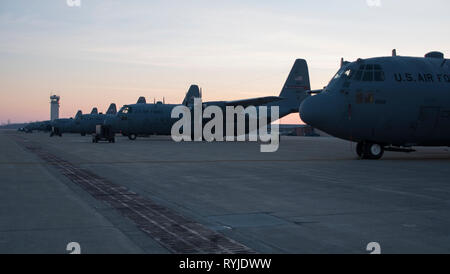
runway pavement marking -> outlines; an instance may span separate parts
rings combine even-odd
[[[138,228],[158,242],[172,253],[225,253],[230,254],[237,253],[241,254],[246,253],[254,253],[254,251],[244,245],[233,240],[196,222],[190,220],[167,208],[153,202],[151,199],[143,197],[136,193],[129,190],[125,187],[115,184],[102,177],[56,156],[31,142],[26,142],[24,137],[14,136],[14,140],[21,145],[58,170],[71,181],[81,187],[96,199],[105,202],[115,209],[123,216],[134,222]]]

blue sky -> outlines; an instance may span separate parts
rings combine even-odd
[[[371,7],[366,0],[312,1],[132,1],[81,0],[81,7],[69,7],[65,0],[30,1],[26,0],[1,0],[0,6],[0,123],[10,119],[17,122],[48,119],[49,111],[48,96],[53,91],[61,95],[61,116],[73,116],[78,108],[86,112],[95,106],[104,111],[111,101],[121,105],[136,101],[137,97],[143,95],[149,100],[165,98],[166,102],[180,103],[190,83],[198,83],[203,89],[204,100],[236,99],[260,96],[277,95],[295,59],[304,58],[308,61],[312,88],[322,88],[338,68],[340,56],[352,60],[362,57],[388,55],[394,47],[400,55],[423,56],[427,51],[440,50],[449,56],[450,34],[449,1],[437,0],[421,1],[381,0],[381,7]],[[299,120],[295,114],[288,122]]]

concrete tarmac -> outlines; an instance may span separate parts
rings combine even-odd
[[[410,154],[387,152],[381,161],[357,160],[352,143],[329,137],[283,137],[278,151],[274,153],[260,153],[260,143],[249,142],[221,143],[191,142],[175,143],[167,136],[154,136],[131,141],[124,137],[118,137],[115,143],[92,143],[90,138],[72,134],[49,138],[47,133],[28,134],[4,130],[0,134],[0,253],[68,253],[65,246],[70,242],[80,242],[82,253],[168,253],[172,251],[154,237],[142,231],[136,223],[126,218],[116,209],[96,198],[71,181],[57,169],[27,148],[29,144],[127,189],[193,222],[201,225],[258,253],[368,253],[365,248],[369,242],[379,242],[382,253],[450,253],[450,154],[447,148],[418,148],[417,152]]]

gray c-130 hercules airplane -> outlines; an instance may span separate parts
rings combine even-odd
[[[90,114],[82,114],[77,117],[74,120],[75,133],[79,133],[83,136],[89,134],[95,133],[96,129],[96,125],[100,124],[100,125],[104,123],[104,121],[107,117],[116,115],[117,112],[115,103],[111,103],[107,110],[105,114],[98,112],[97,108],[93,109]]]
[[[90,114],[82,114],[81,110],[77,111],[75,118],[65,118],[57,119],[52,122],[52,128],[50,136],[59,135],[57,136],[62,136],[62,133],[79,133],[83,136],[87,134],[95,133],[96,125],[103,124],[105,119],[109,116],[113,116],[117,113],[116,108],[116,104],[112,103],[105,114],[99,113],[96,107],[93,108]]]
[[[154,104],[139,103],[123,106],[114,118],[106,119],[104,125],[112,128],[114,132],[120,132],[133,141],[139,135],[170,135],[172,126],[179,118],[171,118],[171,113],[174,108],[181,104],[165,104],[161,101]],[[228,101],[223,101],[203,102],[204,106],[216,105],[222,108],[229,106],[243,106],[244,108],[248,106],[265,106],[269,107],[274,106],[279,106],[279,119],[289,114],[297,112],[300,104],[308,95],[306,91],[310,90],[309,72],[306,61],[302,59],[297,59],[294,64],[279,96],[270,96]],[[193,98],[201,98],[201,92],[197,85],[192,85],[182,105],[193,106]]]
[[[299,111],[301,119],[308,124],[314,127],[339,138],[357,142],[356,151],[360,158],[367,159],[380,159],[385,151],[413,152],[412,146],[450,146],[450,61],[444,58],[444,54],[440,52],[431,52],[422,57],[409,57],[397,56],[395,49],[392,56],[360,59],[354,62],[342,62],[342,66],[326,87],[321,91],[312,92],[318,94],[307,99],[301,104]]]
[[[135,140],[139,134],[139,136],[147,136],[151,134],[165,135],[169,123],[171,126],[171,111],[174,106],[178,106],[178,104],[166,104],[160,101],[152,103],[147,103],[145,97],[140,96],[136,104],[124,105],[114,117],[110,117],[104,121],[104,126],[111,128],[112,132],[119,133],[127,137],[131,140]],[[190,106],[194,103],[194,98],[201,98],[201,91],[197,85],[191,85],[186,94],[181,105]]]

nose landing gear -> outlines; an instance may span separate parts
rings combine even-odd
[[[375,160],[379,159],[383,156],[384,152],[384,148],[382,145],[374,143],[368,142],[359,142],[356,147],[356,151],[358,155],[361,159],[370,159]]]

